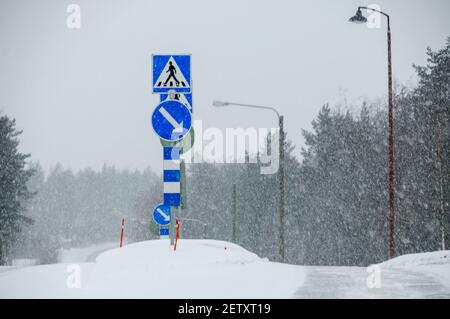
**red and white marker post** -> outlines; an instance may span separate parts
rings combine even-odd
[[[120,244],[120,248],[122,247],[123,243],[124,227],[124,218],[122,218],[121,229]]]
[[[174,251],[176,251],[177,243],[179,236],[180,222],[177,218],[176,220],[176,226],[175,224],[176,232],[174,247]]]

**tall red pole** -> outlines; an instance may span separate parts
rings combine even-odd
[[[121,229],[120,243],[120,247],[122,247],[123,242],[124,226],[124,218],[122,218]]]
[[[395,178],[394,155],[394,140],[393,117],[393,99],[392,76],[392,65],[391,46],[391,42],[390,21],[388,16],[388,30],[387,34],[388,46],[388,93],[388,126],[389,162],[389,255],[392,259],[395,255]]]

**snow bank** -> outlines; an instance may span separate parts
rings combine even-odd
[[[305,272],[303,267],[271,262],[261,258],[237,245],[228,242],[209,240],[179,240],[176,253],[166,240],[153,240],[128,245],[107,251],[97,256],[94,263],[79,263],[81,284],[80,288],[67,288],[68,277],[73,275],[68,264],[60,264],[29,267],[0,273],[0,298],[172,298],[292,298],[298,288],[304,282]]]
[[[179,240],[177,247],[177,251],[173,251],[168,239],[164,239],[135,243],[130,245],[126,245],[123,249],[113,249],[99,255],[96,260],[99,269],[104,266],[109,269],[112,267],[117,268],[130,267],[155,266],[173,264],[177,262],[184,267],[193,265],[198,266],[225,264],[243,264],[262,260],[256,254],[252,253],[237,245],[229,242],[210,240]]]
[[[424,276],[431,276],[440,283],[448,288],[450,292],[450,251],[446,250],[447,251],[440,251],[405,255],[397,257],[379,264],[382,268],[389,269],[403,269],[415,272],[420,273]]]
[[[248,251],[237,245],[228,242],[209,240],[179,240],[176,253],[171,247],[168,240],[155,240],[128,245],[121,249],[116,249],[103,253],[96,259],[96,266],[91,275],[93,279],[90,284],[92,296],[102,295],[106,297],[119,298],[141,297],[148,298],[290,298],[302,282],[304,275],[299,267],[269,262]]]
[[[381,266],[387,268],[412,267],[418,266],[435,265],[450,265],[450,250],[440,251],[423,253],[411,254],[403,255],[379,264]]]

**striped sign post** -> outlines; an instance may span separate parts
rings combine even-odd
[[[176,207],[180,206],[181,202],[180,187],[180,180],[181,176],[180,171],[180,149],[177,147],[163,147],[163,165],[164,201],[164,205]]]
[[[163,193],[164,201],[164,205],[180,208],[181,202],[181,195],[180,193],[181,189],[180,180],[181,182],[180,159],[180,148],[173,146],[167,146],[163,148],[163,171],[164,195]],[[169,234],[171,245],[174,245],[175,223],[174,223],[176,211],[175,208],[172,212],[172,216],[169,228]]]

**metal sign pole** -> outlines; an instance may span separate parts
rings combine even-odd
[[[178,223],[176,231],[178,235],[177,241],[179,239],[180,235],[180,226],[179,221]],[[181,204],[178,208],[178,218],[182,215],[181,212],[182,209]]]
[[[237,197],[236,184],[233,184],[232,191],[232,241],[233,243],[237,243],[236,232],[237,212]]]
[[[175,241],[175,232],[176,214],[176,207],[171,207],[174,209],[171,209],[171,216],[169,230],[170,245],[173,246]]]

